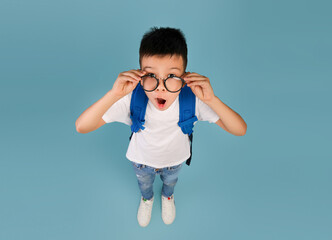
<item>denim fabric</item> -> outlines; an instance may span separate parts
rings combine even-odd
[[[162,195],[166,197],[170,197],[174,192],[174,188],[177,182],[179,173],[182,166],[182,163],[178,165],[168,167],[159,169],[155,168],[145,165],[133,162],[132,164],[136,174],[139,188],[143,197],[149,200],[153,197],[153,183],[155,179],[156,174],[160,174],[160,177],[163,182]]]

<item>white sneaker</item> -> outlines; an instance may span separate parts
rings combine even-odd
[[[151,198],[153,199],[147,200],[142,197],[141,198],[140,204],[137,215],[138,222],[141,227],[146,227],[149,223],[150,222],[152,209],[154,197]]]
[[[173,223],[174,220],[176,215],[176,210],[175,206],[174,195],[171,195],[173,196],[166,198],[168,197],[161,196],[162,200],[162,218],[165,224],[169,224]]]

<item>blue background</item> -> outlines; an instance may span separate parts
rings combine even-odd
[[[34,0],[25,1],[2,0],[0,4],[0,102],[1,106],[0,197],[0,240],[107,239],[251,239],[258,240],[331,239],[332,210],[331,173],[331,93],[332,61],[331,4],[327,1],[273,1],[267,0],[191,1],[152,1],[60,0],[56,1]],[[142,229],[137,222],[136,215],[140,196],[135,175],[129,161],[125,157],[131,128],[121,123],[108,124],[91,133],[83,134],[76,132],[75,121],[83,111],[107,93],[120,72],[138,68],[138,48],[143,35],[152,26],[180,28],[184,32],[188,46],[188,70],[209,77],[216,95],[226,104],[241,115],[248,125],[247,134],[239,137],[228,133],[214,124],[203,122],[196,124],[192,166],[183,168],[175,192],[177,215],[175,222],[169,227],[162,222],[160,198],[156,197],[150,226]],[[161,179],[155,178],[155,195],[160,195]]]

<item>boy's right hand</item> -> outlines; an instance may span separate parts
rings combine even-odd
[[[139,69],[136,70],[132,69],[132,70],[121,72],[118,76],[118,77],[114,83],[112,88],[112,92],[116,95],[120,97],[122,97],[133,91],[141,79],[142,76],[146,74],[146,72]]]

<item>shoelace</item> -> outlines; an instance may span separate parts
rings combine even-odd
[[[142,198],[144,204],[143,205],[144,208],[146,209],[150,207],[152,203],[152,199],[149,200]]]
[[[166,203],[169,207],[169,205],[172,201],[175,205],[174,197],[173,196],[169,197],[164,197],[163,195],[163,197],[166,201],[168,203]],[[164,204],[162,204],[162,209],[164,209],[165,211],[166,205]]]

